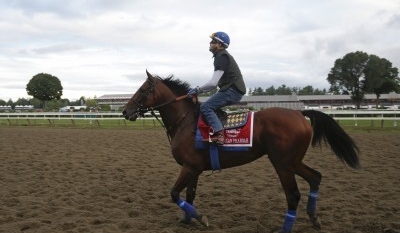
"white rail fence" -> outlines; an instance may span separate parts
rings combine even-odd
[[[157,127],[161,126],[157,120],[150,115],[146,115],[146,117],[138,119],[135,123],[131,123],[123,118],[122,113],[109,113],[87,112],[22,112],[18,113],[0,113],[0,125],[8,125],[21,126],[26,125],[37,126],[41,125],[62,126],[99,126],[97,127],[106,126],[116,126],[135,127],[144,126],[148,127],[150,126]]]
[[[348,126],[372,126],[370,127],[380,126],[381,128],[386,127],[397,127],[399,118],[399,111],[395,109],[393,110],[322,110],[327,114],[333,117],[337,121]]]
[[[61,125],[84,126],[123,126],[127,127],[134,126],[150,126],[159,127],[160,125],[158,121],[149,114],[144,118],[140,118],[134,123],[131,122],[124,119],[121,113],[108,113],[86,112],[21,112],[19,113],[0,113],[0,125]],[[341,124],[344,124],[348,126],[358,126],[387,127],[397,127],[397,122],[399,119],[399,110],[349,110],[324,110],[324,112],[331,116]]]

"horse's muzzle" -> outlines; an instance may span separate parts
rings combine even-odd
[[[132,114],[128,114],[126,110],[123,110],[122,114],[126,120],[135,121],[136,121],[136,120],[138,116],[139,115],[134,113]]]

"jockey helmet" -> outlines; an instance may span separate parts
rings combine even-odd
[[[223,44],[225,48],[229,48],[228,47],[230,43],[230,39],[228,35],[224,32],[216,32],[212,34],[211,33],[210,38],[219,42]]]

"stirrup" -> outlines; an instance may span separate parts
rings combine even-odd
[[[219,145],[223,145],[224,143],[225,136],[223,135],[223,131],[221,132],[217,132],[210,137],[211,142],[214,143],[215,143]]]

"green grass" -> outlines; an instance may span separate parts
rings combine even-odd
[[[373,120],[363,120],[359,118],[360,119],[354,120],[338,120],[338,122],[344,129],[359,130],[376,130],[395,131],[399,131],[400,133],[400,121],[394,120],[383,120],[379,119]]]

